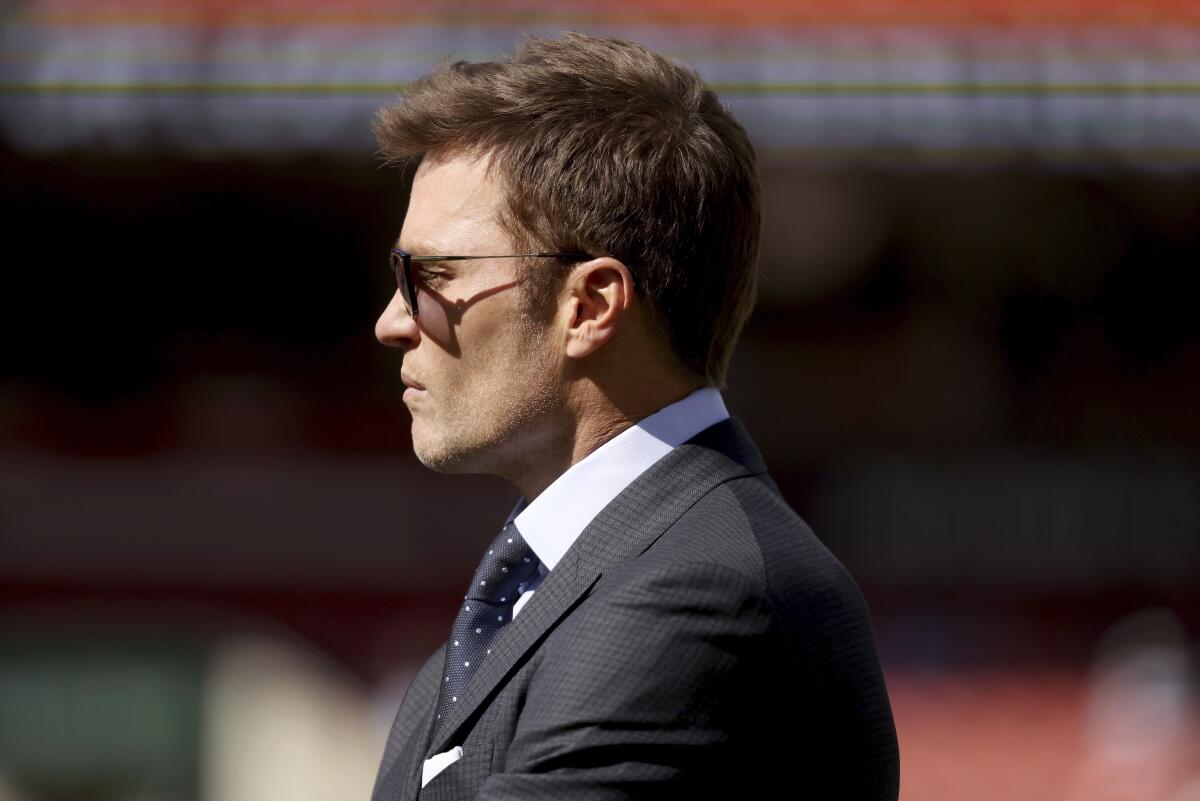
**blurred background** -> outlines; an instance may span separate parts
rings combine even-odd
[[[760,154],[765,206],[761,301],[735,356],[725,400],[754,436],[787,498],[858,580],[869,602],[899,730],[903,800],[1200,800],[1200,662],[1200,12],[1183,0],[911,0],[907,3],[719,0],[423,2],[9,0],[0,4],[0,220],[5,267],[0,292],[0,799],[7,801],[255,801],[368,798],[386,732],[412,673],[447,634],[461,590],[517,494],[496,478],[434,475],[412,457],[397,354],[374,341],[373,323],[394,289],[385,254],[403,220],[407,187],[398,172],[381,166],[368,128],[374,111],[442,56],[480,61],[511,52],[523,33],[585,32],[631,38],[696,66],[745,124]]]

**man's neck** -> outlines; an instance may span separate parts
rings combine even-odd
[[[658,391],[653,394],[625,400],[619,406],[597,391],[584,396],[583,402],[574,405],[569,420],[574,428],[559,433],[552,445],[548,443],[536,456],[542,458],[531,458],[519,475],[509,479],[530,503],[563,473],[607,442],[639,421],[665,407],[684,398],[704,385],[700,383],[692,385],[676,384],[670,392]]]

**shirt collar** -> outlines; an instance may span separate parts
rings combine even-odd
[[[716,387],[706,386],[644,418],[601,445],[563,473],[530,504],[520,498],[505,522],[513,522],[547,570],[552,569],[597,513],[647,469],[673,449],[707,428],[730,416]]]

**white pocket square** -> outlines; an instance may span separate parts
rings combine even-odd
[[[462,756],[463,750],[461,746],[456,746],[449,750],[435,755],[424,761],[422,769],[422,788],[439,773]]]

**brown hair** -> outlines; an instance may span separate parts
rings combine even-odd
[[[397,102],[379,110],[373,129],[384,156],[393,161],[413,161],[431,150],[489,153],[506,186],[507,209],[501,222],[518,247],[613,256],[627,266],[673,353],[687,371],[722,389],[734,345],[755,304],[760,223],[759,188],[754,151],[744,130],[695,71],[627,40],[596,38],[571,32],[558,41],[530,36],[507,62],[443,63],[415,82]],[[543,260],[523,268],[522,281],[532,306],[547,309],[570,265],[550,269]]]

